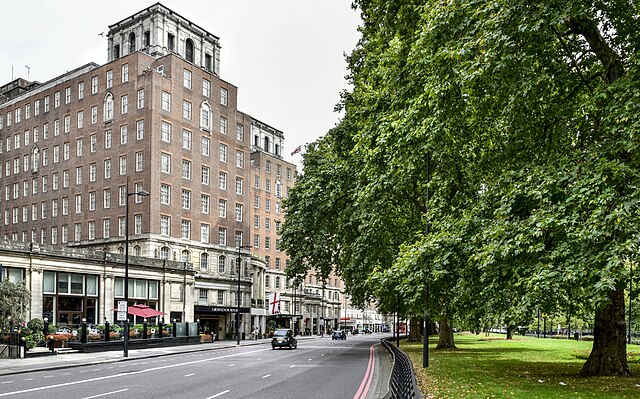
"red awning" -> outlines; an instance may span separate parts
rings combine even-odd
[[[166,315],[166,313],[154,309],[142,304],[135,304],[137,305],[132,305],[128,307],[128,312],[129,314],[145,318],[149,318],[158,316],[162,315]],[[114,309],[115,312],[118,309]]]

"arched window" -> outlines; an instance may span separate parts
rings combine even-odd
[[[163,259],[169,259],[170,249],[169,247],[165,246],[160,249],[160,258]]]
[[[206,101],[201,104],[200,111],[200,124],[201,128],[207,131],[211,131],[211,109],[208,103]]]
[[[269,152],[270,148],[270,144],[269,139],[268,137],[264,137],[264,143],[263,150],[267,152]]]
[[[193,63],[194,61],[194,45],[192,40],[191,39],[187,39],[185,43],[185,56],[186,60]]]
[[[141,246],[139,245],[135,245],[133,249],[134,256],[136,256],[140,257],[141,255]]]
[[[124,252],[124,248],[123,246],[119,246],[117,249],[118,254],[123,255],[125,251]]]
[[[205,252],[200,255],[200,269],[204,271],[208,270],[209,255]]]
[[[32,172],[36,174],[39,170],[40,160],[40,154],[38,146],[34,146],[32,150],[31,163],[32,161]]]
[[[111,120],[113,119],[114,107],[114,103],[113,96],[111,93],[107,93],[104,100],[104,120],[106,121]]]
[[[190,262],[190,252],[187,250],[183,250],[181,253],[181,261],[184,262]]]
[[[220,255],[218,258],[218,272],[221,273],[225,273],[226,258],[224,255]]]
[[[136,50],[136,37],[135,33],[131,32],[129,35],[129,53],[135,52]]]

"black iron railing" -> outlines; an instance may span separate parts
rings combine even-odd
[[[392,342],[387,339],[381,339],[382,344],[393,357],[393,364],[389,384],[389,392],[385,395],[384,399],[421,399],[420,391],[417,384],[411,361],[406,353],[397,348]]]

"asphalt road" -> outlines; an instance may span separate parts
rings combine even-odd
[[[0,377],[0,397],[21,398],[73,399],[108,398],[200,398],[204,399],[273,398],[341,398],[368,399],[381,397],[386,391],[389,369],[384,351],[379,346],[381,335],[374,334],[366,336],[349,336],[346,341],[332,340],[327,337],[300,340],[296,350],[282,349],[272,350],[270,345],[258,345],[189,353],[128,361],[4,376]]]

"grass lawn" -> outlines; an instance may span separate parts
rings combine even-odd
[[[418,382],[424,398],[446,399],[495,398],[569,398],[573,399],[588,398],[640,398],[640,363],[629,363],[633,377],[603,377],[583,378],[577,376],[585,360],[576,358],[575,352],[588,353],[593,343],[571,340],[549,339],[516,336],[513,340],[507,341],[504,335],[491,335],[455,334],[456,350],[436,350],[437,336],[430,339],[430,357],[429,368],[422,369],[422,344],[401,342],[401,349],[408,353],[414,365]],[[640,351],[640,345],[629,345],[627,350],[636,354]]]

